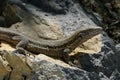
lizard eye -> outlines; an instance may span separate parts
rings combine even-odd
[[[83,36],[83,33],[80,33],[79,36],[81,38],[83,38],[84,34]]]

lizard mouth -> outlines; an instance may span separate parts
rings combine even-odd
[[[96,28],[94,29],[90,29],[88,33],[90,34],[88,35],[94,35],[92,36],[100,34],[102,32],[102,28]]]

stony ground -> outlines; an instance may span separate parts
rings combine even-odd
[[[20,54],[13,52],[16,49],[12,47],[9,44],[3,43],[0,44],[0,80],[119,80],[120,78],[120,62],[119,64],[120,51],[119,36],[116,38],[111,39],[107,34],[108,33],[104,32],[108,30],[110,24],[107,23],[113,23],[115,31],[116,29],[115,27],[119,26],[119,21],[119,18],[115,19],[114,20],[118,21],[118,22],[114,23],[114,21],[110,21],[112,20],[112,18],[108,16],[108,18],[104,17],[106,15],[103,15],[103,21],[107,21],[109,17],[110,20],[108,22],[103,22],[101,25],[101,17],[98,18],[98,21],[96,21],[95,16],[93,16],[89,14],[81,7],[81,2],[80,0],[80,5],[78,0],[51,0],[53,1],[45,0],[44,2],[41,0],[23,0],[25,3],[27,8],[30,12],[24,12],[19,6],[11,5],[8,4],[4,9],[5,9],[2,14],[0,10],[0,27],[6,27],[10,29],[18,31],[18,32],[30,37],[36,40],[39,40],[39,38],[49,39],[53,39],[53,40],[62,38],[71,35],[75,30],[81,26],[85,26],[84,27],[92,25],[95,26],[100,25],[98,26],[106,25],[104,26],[103,27],[103,31],[101,34],[94,37],[79,46],[70,54],[71,58],[71,60],[75,64],[79,66],[79,68],[72,66],[69,65],[65,63],[60,59],[55,59],[42,54],[36,55],[35,56],[32,52],[31,54],[29,51],[27,55]],[[89,0],[86,4],[90,5],[94,8],[98,6],[95,5],[95,3],[100,3],[98,2],[93,0]],[[31,11],[34,15],[37,15],[41,18],[31,17],[32,16],[33,15],[29,14]],[[106,0],[106,3],[111,3],[109,2],[113,0]],[[99,10],[101,10],[101,7],[99,7],[98,12],[99,14]],[[12,19],[11,15],[15,16]],[[82,0],[82,2],[83,2],[88,0]],[[103,0],[99,0],[101,3],[101,1],[105,2]],[[118,4],[118,11],[119,9],[119,2]],[[105,13],[109,14],[108,11]],[[119,29],[116,31],[119,32]],[[117,13],[116,11],[115,16]],[[98,15],[99,16],[101,15],[95,14]],[[37,4],[42,4],[40,5]],[[15,12],[18,11],[17,13]],[[108,27],[107,29],[105,28]],[[116,42],[117,44],[114,43]]]

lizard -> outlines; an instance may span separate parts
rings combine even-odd
[[[47,55],[48,56],[55,57],[59,57],[63,58],[64,61],[68,63],[69,63],[70,60],[69,53],[75,49],[79,44],[84,42],[94,36],[100,33],[103,30],[99,27],[87,27],[89,28],[79,29],[75,32],[75,33],[71,35],[66,38],[61,39],[57,40],[46,40],[42,39],[39,41],[34,40],[28,37],[14,31],[3,28],[0,28],[0,40],[4,42],[4,41],[9,43],[15,46],[16,46],[16,47],[18,51],[22,51],[26,50],[31,52],[34,53],[38,54],[42,53]],[[20,7],[21,8],[25,11],[29,12],[29,11],[25,6],[25,5],[22,1],[18,0],[10,0],[8,1],[12,4],[14,4]]]
[[[82,29],[80,28],[72,34],[64,38],[56,40],[50,40],[42,39],[39,41],[37,41],[33,39],[22,34],[12,30],[7,30],[9,29],[0,27],[0,40],[1,42],[5,42],[9,43],[14,47],[16,47],[16,50],[20,51],[24,51],[25,50],[31,52],[35,54],[44,54],[51,57],[57,57],[61,58],[67,63],[71,62],[70,61],[70,58],[69,53],[73,51],[75,48],[81,44],[94,36],[95,36],[101,33],[102,29],[101,27],[96,27],[97,26],[93,27],[83,28]]]

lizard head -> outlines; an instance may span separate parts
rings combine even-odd
[[[84,42],[99,34],[102,32],[102,28],[97,26],[89,26],[87,27],[86,25],[85,27],[81,27],[72,35],[67,39],[64,40],[64,42],[62,42],[64,44],[61,44],[61,41],[60,44],[60,45],[68,47],[63,51],[66,53],[70,52],[78,46]]]
[[[81,30],[80,34],[79,34],[81,38],[87,39],[88,37],[88,39],[93,37],[101,33],[102,32],[102,28],[100,27],[92,27],[88,28]]]

